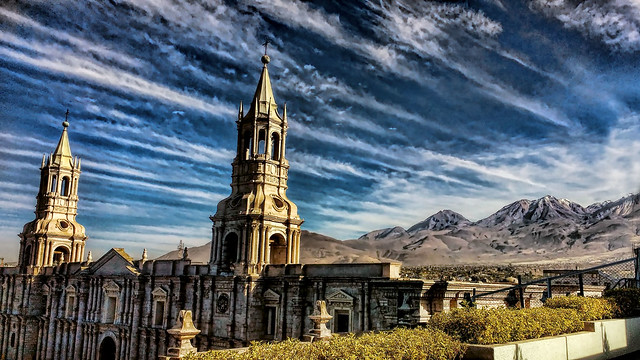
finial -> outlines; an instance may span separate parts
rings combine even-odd
[[[69,126],[68,119],[69,111],[68,107],[65,114],[65,120],[62,124],[65,129]]]
[[[242,118],[244,114],[242,113],[244,112],[243,109],[243,103],[244,102],[240,101],[239,112],[238,116],[240,120]]]
[[[143,249],[142,258],[142,262],[147,261],[148,257],[147,253],[147,249],[145,248]]]
[[[92,253],[93,252],[89,251],[87,257],[87,263],[91,263],[93,259],[92,257]]]
[[[283,108],[283,121],[287,122],[286,121],[287,119],[287,105],[285,101]]]
[[[268,44],[269,46],[270,42],[267,38],[263,44],[263,45],[265,48],[265,52],[261,59],[261,61],[265,66],[270,62],[270,58],[267,54]]]

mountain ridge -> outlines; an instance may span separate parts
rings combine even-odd
[[[357,239],[339,240],[321,234],[303,230],[301,236],[301,262],[309,264],[400,261],[409,266],[433,264],[516,263],[527,263],[560,261],[597,262],[612,258],[630,257],[632,244],[640,242],[640,194],[630,194],[617,200],[595,203],[586,207],[566,199],[559,199],[550,195],[533,200],[522,199],[506,205],[489,216],[474,222],[452,210],[441,210],[406,229],[398,226],[374,230],[364,234]],[[190,258],[195,262],[207,262],[210,249],[210,243],[189,249]],[[157,258],[162,259],[180,258],[182,254],[177,250]]]

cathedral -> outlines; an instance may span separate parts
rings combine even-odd
[[[173,339],[166,333],[176,322],[181,310],[192,310],[194,326],[201,331],[193,341],[199,351],[244,346],[255,340],[279,340],[304,337],[314,326],[309,319],[317,300],[325,300],[332,319],[328,328],[337,333],[383,330],[397,326],[424,323],[433,312],[456,306],[461,290],[451,291],[445,283],[399,279],[400,263],[300,265],[300,230],[303,222],[294,203],[286,195],[289,164],[285,155],[288,123],[286,106],[279,107],[274,97],[268,71],[269,55],[261,58],[263,66],[255,93],[247,111],[240,105],[237,120],[237,152],[232,164],[231,194],[220,202],[212,219],[212,244],[209,263],[193,263],[186,254],[179,260],[148,260],[145,251],[139,259],[133,257],[120,248],[114,248],[95,261],[85,250],[87,239],[85,228],[77,222],[78,184],[81,178],[81,159],[73,156],[69,139],[70,127],[65,118],[59,142],[53,153],[43,156],[40,171],[40,182],[34,220],[26,224],[20,234],[19,262],[17,267],[0,267],[0,358],[10,360],[52,359],[149,360],[164,356]]]

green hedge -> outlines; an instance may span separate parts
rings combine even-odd
[[[564,296],[562,297],[557,297],[546,300],[544,306],[550,308],[559,308],[572,309],[576,310],[583,321],[590,321],[614,318],[618,312],[618,307],[615,302],[605,298],[584,297],[574,296]]]
[[[211,351],[191,356],[187,359],[196,360],[263,360],[280,359],[307,360],[359,359],[378,360],[394,359],[399,360],[419,359],[424,360],[451,360],[461,358],[466,349],[465,345],[441,331],[427,328],[420,328],[416,329],[397,329],[388,332],[372,333],[367,333],[357,336],[353,335],[337,336],[325,342],[305,343],[291,339],[285,341],[273,343],[253,343],[246,352],[240,353],[233,351]]]
[[[615,303],[618,308],[615,317],[623,318],[626,317],[640,316],[640,289],[632,288],[620,288],[616,289],[605,291],[605,297]]]
[[[583,330],[584,326],[581,318],[576,310],[570,309],[535,308],[518,310],[502,308],[486,309],[455,309],[446,313],[438,313],[432,316],[429,324],[433,327],[443,331],[462,342],[476,344],[495,344],[569,333]]]

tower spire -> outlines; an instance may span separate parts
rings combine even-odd
[[[265,54],[260,58],[263,65],[262,71],[254,95],[251,107],[247,113],[257,117],[260,114],[267,114],[270,106],[274,109],[277,109],[277,105],[275,101],[267,65],[270,63],[270,58],[267,54],[267,50],[269,43],[268,39],[263,45],[265,48]]]
[[[69,112],[68,108],[65,114],[65,119],[62,124],[63,126],[63,130],[60,139],[56,148],[54,152],[51,156],[51,163],[57,165],[67,167],[73,167],[73,158],[71,153],[67,131],[67,129],[69,126],[68,118]]]
[[[270,61],[267,51],[269,42],[265,41],[265,54],[261,59],[263,67],[249,111],[243,117],[241,104],[237,126],[237,155],[233,162],[231,195],[218,203],[216,214],[209,218],[214,222],[210,262],[212,272],[218,274],[260,274],[267,264],[299,264],[300,254],[300,226],[303,221],[297,213],[297,207],[286,195],[289,165],[285,157],[286,121],[286,112],[279,116],[274,98],[267,66]]]
[[[72,157],[67,131],[69,110],[67,109],[63,123],[63,130],[56,148],[49,156],[48,161],[45,154],[41,164],[40,188],[37,197],[35,219],[24,226],[20,238],[20,250],[19,265],[24,272],[31,268],[35,274],[42,266],[51,266],[66,262],[81,262],[84,255],[84,249],[86,238],[84,227],[76,221],[78,197],[77,193],[80,174],[80,160]]]

